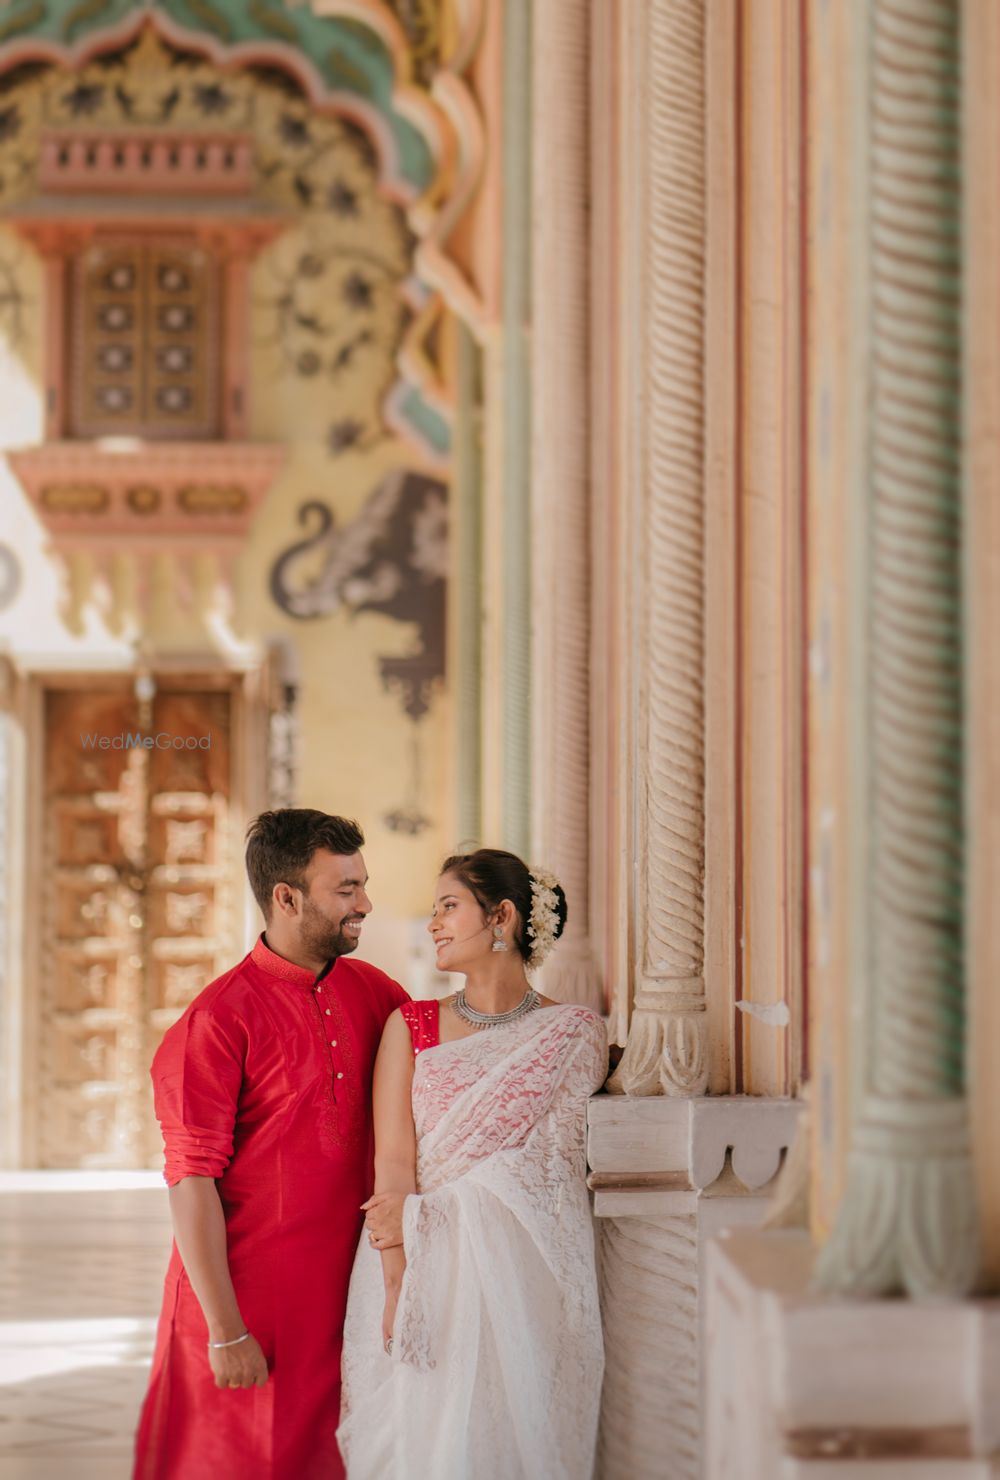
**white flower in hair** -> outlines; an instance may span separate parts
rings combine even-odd
[[[529,871],[532,905],[527,928],[527,934],[531,942],[531,950],[527,965],[534,967],[541,965],[556,943],[559,927],[559,904],[556,890],[559,886],[556,877],[543,868],[532,867]]]

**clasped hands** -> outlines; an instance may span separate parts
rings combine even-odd
[[[365,1227],[370,1245],[380,1251],[403,1245],[402,1214],[406,1194],[384,1192],[375,1194],[361,1207],[365,1214]]]

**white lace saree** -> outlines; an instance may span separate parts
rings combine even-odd
[[[603,1365],[592,1221],[585,1181],[585,1119],[587,1098],[603,1083],[608,1063],[604,1023],[586,1008],[568,1005],[538,1009],[516,1023],[420,1051],[414,1066],[412,1100],[417,1136],[417,1193],[404,1202],[404,1241],[407,1265],[395,1319],[391,1358],[381,1348],[381,1316],[384,1302],[380,1255],[362,1237],[353,1271],[345,1326],[343,1420],[337,1434],[350,1480],[591,1480]]]

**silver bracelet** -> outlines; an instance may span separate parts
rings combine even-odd
[[[207,1344],[210,1350],[215,1350],[227,1348],[243,1342],[249,1339],[251,1333],[246,1329],[243,1334],[238,1337],[228,1341],[220,1342],[213,1342],[209,1341]]]

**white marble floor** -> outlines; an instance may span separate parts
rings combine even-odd
[[[145,1385],[170,1241],[166,1191],[156,1173],[0,1172],[0,1480],[127,1480],[131,1467],[132,1438]]]

